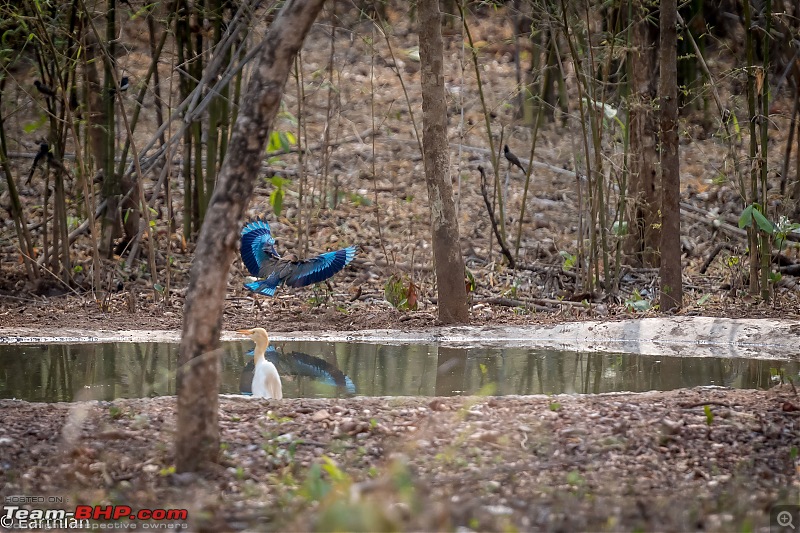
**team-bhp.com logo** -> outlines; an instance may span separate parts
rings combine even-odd
[[[0,516],[0,526],[11,530],[32,529],[117,529],[121,527],[128,529],[187,529],[188,510],[184,509],[142,509],[135,511],[129,506],[78,505],[73,512],[60,509],[25,509],[19,506],[6,503]],[[105,523],[110,521],[115,523]]]

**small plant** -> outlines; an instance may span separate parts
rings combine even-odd
[[[393,274],[387,281],[384,287],[385,299],[397,309],[402,311],[411,310],[417,310],[417,286],[409,279]]]
[[[574,255],[562,250],[559,253],[563,259],[562,268],[563,270],[568,271],[575,267],[577,263],[577,257]]]
[[[714,420],[714,415],[709,405],[705,405],[704,408],[704,412],[706,416],[706,422],[708,426],[711,426]]]
[[[270,204],[276,216],[280,216],[282,211],[284,196],[285,198],[285,189],[288,184],[291,183],[291,180],[278,176],[269,177],[269,182],[273,185],[274,189],[270,194]]]
[[[309,305],[313,307],[319,307],[325,305],[330,299],[330,295],[326,289],[326,284],[323,282],[315,284],[312,288],[312,296],[308,300]]]
[[[738,223],[739,227],[742,229],[751,227],[755,223],[759,230],[771,235],[775,234],[775,225],[770,221],[761,213],[759,204],[754,203],[749,205],[745,208],[740,216]]]
[[[471,293],[475,291],[477,287],[477,283],[473,274],[469,269],[465,269],[465,282],[467,293]]]
[[[288,131],[273,131],[270,136],[267,148],[267,152],[277,152],[279,151],[288,152],[292,146],[297,144],[296,136]]]
[[[579,487],[585,484],[585,479],[577,470],[573,470],[566,474],[566,482],[573,487]]]
[[[643,312],[648,310],[652,308],[651,301],[646,299],[642,297],[638,290],[634,290],[634,291],[630,298],[626,299],[624,303],[626,308],[630,312]]]

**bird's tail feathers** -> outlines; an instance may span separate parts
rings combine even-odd
[[[274,296],[277,287],[267,280],[263,280],[244,284],[245,288],[253,292],[269,296]]]

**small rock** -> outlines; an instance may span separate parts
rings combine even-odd
[[[437,399],[432,400],[428,405],[429,408],[434,411],[444,411],[447,409],[445,404],[442,400],[437,398]]]
[[[500,431],[488,430],[486,431],[478,431],[469,436],[469,440],[487,442],[496,442],[499,438],[501,434]]]
[[[135,435],[131,432],[119,429],[112,429],[101,432],[96,437],[101,440],[116,440],[129,439]]]
[[[148,416],[144,414],[137,414],[133,419],[131,426],[135,429],[144,429],[150,426],[150,420]]]
[[[181,473],[173,474],[169,476],[169,481],[172,485],[177,486],[188,486],[196,482],[196,475],[191,472]]]
[[[324,420],[330,419],[330,415],[328,411],[323,409],[316,412],[312,415],[311,420],[314,422],[320,422]]]
[[[282,434],[274,438],[273,441],[279,443],[289,443],[294,442],[295,438],[294,434],[290,432],[291,433],[288,433]]]
[[[484,507],[489,513],[496,516],[505,515],[509,515],[513,514],[513,510],[509,507],[502,505],[489,505]]]
[[[661,432],[666,435],[674,435],[680,431],[684,424],[683,420],[673,421],[664,417],[660,422]]]
[[[157,465],[153,464],[147,464],[142,467],[142,471],[146,473],[150,474],[158,472],[161,468]]]
[[[573,427],[569,427],[559,431],[559,435],[563,437],[569,438],[570,437],[586,435],[587,431],[586,429]]]

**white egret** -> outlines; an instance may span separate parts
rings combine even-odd
[[[237,332],[247,336],[255,342],[254,357],[255,368],[252,383],[252,397],[282,399],[282,386],[280,377],[274,364],[265,358],[265,353],[269,344],[269,338],[267,332],[262,328],[256,328],[247,330],[238,330]]]

